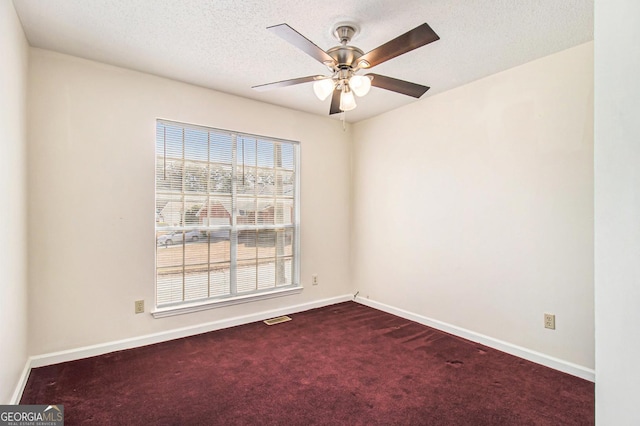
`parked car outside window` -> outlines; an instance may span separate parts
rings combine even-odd
[[[183,237],[188,241],[195,242],[200,238],[201,234],[199,230],[192,230],[184,232],[180,231],[174,231],[168,234],[163,235],[158,237],[157,244],[166,246],[183,242]]]

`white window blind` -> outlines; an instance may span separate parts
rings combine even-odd
[[[273,293],[284,288],[299,286],[298,259],[299,208],[297,176],[299,143],[158,120],[156,130],[156,304],[158,308],[184,305],[199,301],[222,301],[252,294]]]

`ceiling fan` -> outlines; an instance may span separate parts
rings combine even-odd
[[[314,93],[321,101],[332,95],[329,115],[354,109],[356,105],[354,94],[358,96],[366,96],[371,86],[377,87],[417,98],[421,97],[430,87],[373,73],[357,74],[362,70],[367,70],[388,60],[440,39],[427,23],[425,23],[366,53],[349,43],[359,30],[358,25],[351,23],[343,23],[335,25],[333,33],[341,44],[324,51],[288,25],[284,23],[266,28],[328,67],[332,74],[330,76],[316,75],[280,81],[251,87],[256,90],[262,91],[304,83],[313,82]]]

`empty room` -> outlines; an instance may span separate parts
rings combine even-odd
[[[638,396],[640,344],[634,326],[640,322],[640,196],[640,102],[639,5],[631,0],[419,1],[298,1],[6,0],[0,3],[0,157],[2,210],[0,272],[0,424],[39,419],[70,424],[193,424],[632,425],[640,423]]]

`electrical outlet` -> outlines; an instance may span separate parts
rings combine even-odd
[[[555,330],[555,315],[553,314],[549,314],[545,313],[544,316],[544,324],[545,328]]]
[[[318,285],[318,276],[319,275],[316,274],[312,275],[312,285]]]
[[[135,302],[135,314],[144,313],[145,308],[144,307],[144,300],[138,300],[136,301]]]

